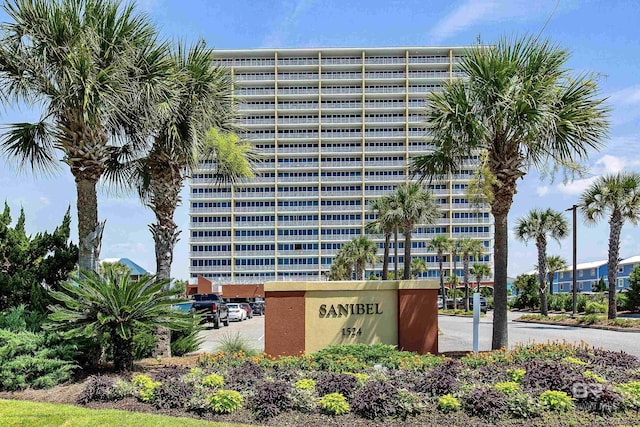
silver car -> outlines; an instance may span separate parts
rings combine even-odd
[[[242,321],[247,319],[247,313],[245,309],[239,304],[235,303],[227,304],[229,320],[232,321]]]

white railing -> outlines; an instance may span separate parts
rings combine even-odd
[[[302,102],[300,103],[288,104],[286,103],[278,104],[278,109],[282,110],[286,110],[313,109],[317,109],[318,107],[318,103],[308,102],[306,103]]]
[[[230,256],[232,251],[228,250],[230,251],[190,251],[189,253],[190,257],[215,257]]]
[[[304,212],[318,212],[320,207],[316,206],[279,206],[277,211],[281,214],[293,213]]]
[[[318,78],[318,74],[316,73],[279,73],[278,75],[278,79],[281,80],[317,80]]]
[[[278,243],[298,242],[301,241],[317,241],[318,239],[318,235],[290,235],[286,236],[282,235],[283,236],[278,236]]]
[[[274,74],[262,75],[236,74],[235,77],[236,81],[267,81],[276,79]]]
[[[222,213],[230,213],[231,211],[231,207],[191,207],[190,210],[191,213],[213,213],[217,214]]]
[[[322,64],[325,65],[350,65],[361,64],[361,58],[322,58]]]
[[[361,220],[321,220],[321,226],[361,226],[364,222]]]
[[[366,57],[365,60],[365,64],[404,64],[405,62],[405,58],[403,57]]]
[[[327,87],[323,87],[321,91],[322,95],[331,94],[361,94],[363,89],[359,88],[341,88]]]
[[[269,236],[235,236],[233,240],[235,242],[258,242],[273,241],[275,240],[275,236],[271,235]]]
[[[283,183],[291,183],[300,182],[304,183],[313,182],[318,182],[319,177],[311,177],[305,176],[307,177],[280,177],[278,178],[278,182]]]
[[[386,87],[380,88],[376,88],[366,87],[365,89],[365,93],[369,94],[380,93],[404,93],[405,89],[402,87],[393,88]]]
[[[318,191],[291,191],[289,192],[279,192],[278,194],[278,198],[304,197],[312,197],[317,198],[318,194]]]
[[[278,93],[279,95],[300,94],[305,94],[318,95],[318,89],[308,88],[279,88]]]
[[[301,59],[293,58],[282,58],[278,59],[278,65],[286,66],[307,65],[318,65],[318,59],[316,58]]]
[[[233,210],[237,213],[274,213],[275,211],[275,206],[240,206],[242,207],[237,207]]]
[[[196,228],[200,229],[202,228],[206,229],[213,228],[228,228],[232,225],[230,221],[228,222],[214,222],[192,223],[190,224],[190,228]]]

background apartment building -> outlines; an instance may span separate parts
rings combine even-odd
[[[415,48],[232,50],[217,51],[220,64],[231,68],[235,82],[234,93],[237,98],[246,135],[264,156],[255,179],[235,188],[211,184],[211,170],[204,166],[191,180],[190,272],[192,277],[201,275],[221,283],[259,283],[269,280],[322,280],[340,246],[364,232],[366,223],[373,219],[368,206],[371,200],[394,191],[397,185],[409,180],[408,168],[411,157],[427,153],[433,148],[423,127],[421,115],[427,93],[439,90],[443,82],[461,77],[455,66],[463,48]],[[421,276],[438,277],[438,265],[435,253],[428,250],[428,241],[440,233],[454,238],[473,237],[483,241],[487,251],[481,260],[492,265],[492,220],[488,207],[470,203],[466,196],[468,183],[478,160],[470,159],[462,169],[446,180],[431,183],[430,187],[443,213],[436,225],[417,228],[413,237],[413,256],[425,258],[429,270]],[[381,256],[383,236],[370,236],[379,242]],[[445,268],[452,268],[451,258],[447,256]],[[457,262],[458,276],[462,274],[462,262]],[[382,272],[381,262],[375,269],[367,271]],[[401,267],[403,250],[400,245],[399,260]],[[394,263],[392,248],[390,266]]]

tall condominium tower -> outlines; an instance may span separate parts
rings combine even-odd
[[[268,280],[323,280],[340,246],[359,235],[365,234],[365,225],[374,218],[369,209],[369,201],[394,191],[396,186],[409,180],[408,170],[410,159],[433,149],[421,118],[427,93],[438,90],[445,81],[463,77],[456,68],[457,61],[464,52],[463,48],[410,47],[406,48],[352,48],[217,50],[218,64],[231,68],[234,78],[234,94],[238,101],[246,136],[263,155],[257,177],[233,188],[212,184],[211,170],[203,167],[191,179],[190,212],[190,271],[192,277],[200,275],[221,283],[261,283]],[[420,275],[433,278],[438,276],[438,261],[428,242],[436,235],[443,234],[453,238],[471,237],[483,240],[486,250],[480,261],[492,264],[492,221],[488,206],[470,202],[467,197],[467,187],[478,161],[471,158],[460,171],[444,180],[431,182],[429,186],[442,210],[442,216],[435,225],[421,226],[414,231],[412,255],[425,260],[428,270]],[[447,255],[445,266],[448,276],[456,262]],[[371,235],[379,243],[382,256],[383,237]],[[367,272],[381,272],[381,263]],[[457,262],[457,275],[461,276],[462,262]],[[399,262],[401,269],[403,249],[400,245]],[[390,266],[394,265],[392,248]]]

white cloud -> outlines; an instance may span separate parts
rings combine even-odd
[[[429,33],[433,43],[439,43],[455,35],[460,32],[483,23],[490,22],[496,23],[515,20],[522,21],[546,18],[556,7],[556,0],[541,0],[534,2],[527,0],[465,0],[449,14],[439,21]],[[564,9],[569,5],[563,5]]]
[[[619,90],[610,94],[608,101],[613,107],[612,122],[614,125],[618,125],[630,122],[640,118],[640,84],[636,84]]]
[[[285,47],[289,44],[291,36],[294,32],[301,17],[312,7],[315,0],[298,0],[293,6],[292,8],[282,14],[283,18],[279,21],[274,22],[273,30],[265,37],[262,43],[263,48]]]
[[[627,87],[617,91],[609,95],[609,101],[614,104],[621,105],[629,105],[640,104],[640,84],[628,87]]]
[[[536,192],[539,197],[542,197],[549,193],[549,187],[547,186],[539,186],[536,188]]]
[[[625,169],[632,168],[640,166],[640,161],[614,156],[615,155],[606,154],[596,161],[594,165],[591,167],[591,171],[592,176],[588,178],[575,180],[565,184],[559,184],[555,187],[559,192],[568,195],[577,195],[583,192],[597,179],[601,176],[611,174],[615,174]]]
[[[46,197],[43,196],[39,198],[39,201],[45,206],[49,206],[50,204],[50,200]]]

